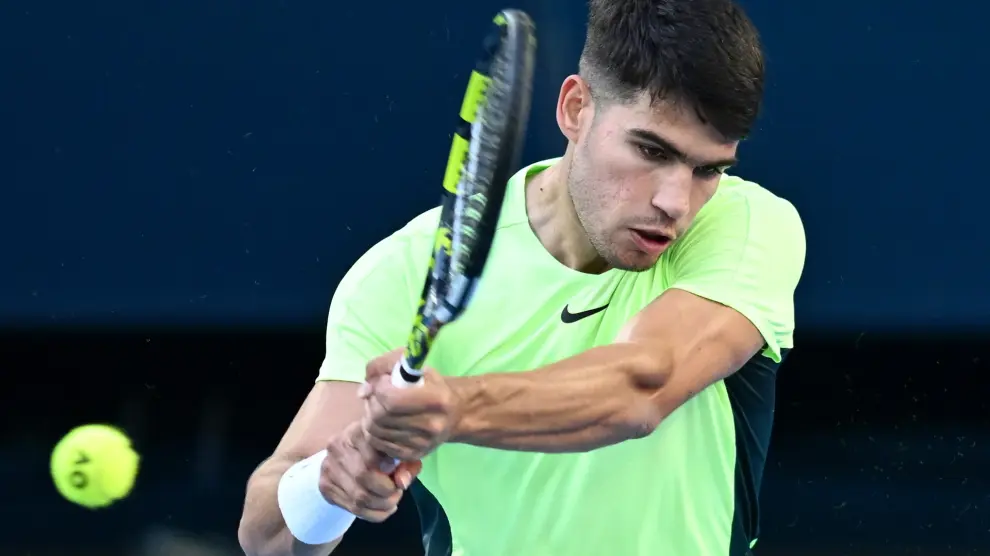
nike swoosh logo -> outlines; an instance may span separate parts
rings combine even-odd
[[[566,304],[561,313],[561,321],[564,323],[572,323],[596,314],[604,310],[608,307],[609,304],[596,308],[575,313],[570,313]]]

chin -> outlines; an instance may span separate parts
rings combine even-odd
[[[641,272],[649,270],[655,267],[660,257],[670,247],[670,242],[652,245],[641,245],[627,235],[618,237],[608,245],[608,249],[598,249],[599,254],[607,263],[609,267],[631,272]]]
[[[609,260],[609,265],[620,270],[631,272],[643,272],[654,268],[657,262],[659,257],[655,257],[639,252],[628,253],[624,256],[620,256],[614,257]]]

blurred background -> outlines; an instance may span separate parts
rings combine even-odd
[[[483,30],[502,4],[494,1],[364,2],[173,0],[70,2],[63,0],[8,0],[0,6],[0,368],[5,382],[0,392],[0,555],[237,555],[235,535],[246,478],[274,446],[313,381],[322,358],[325,311],[338,280],[364,249],[435,203],[454,115]],[[808,261],[797,297],[798,345],[781,371],[775,433],[762,494],[764,516],[758,555],[990,555],[990,255],[983,230],[990,193],[985,184],[988,60],[984,32],[990,4],[907,0],[771,2],[743,1],[765,37],[770,83],[758,131],[741,148],[743,163],[734,173],[759,182],[798,206],[808,231]],[[58,498],[48,474],[48,454],[59,437],[75,425],[93,421],[115,423],[131,433],[144,461],[133,496],[104,511],[86,511]],[[552,117],[559,82],[575,69],[584,34],[585,5],[577,0],[518,0],[538,23],[541,44],[526,161],[557,155],[564,145]],[[384,526],[358,525],[339,554],[420,554],[416,513],[410,503]]]

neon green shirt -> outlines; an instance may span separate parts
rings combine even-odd
[[[652,270],[637,273],[613,269],[597,276],[565,268],[545,250],[529,226],[525,206],[526,179],[557,161],[533,164],[512,178],[483,280],[464,315],[440,333],[426,362],[443,375],[458,376],[536,368],[612,341],[624,323],[666,289],[676,287],[732,307],[754,323],[766,340],[766,349],[737,374],[704,390],[670,415],[651,436],[584,453],[554,454],[503,451],[460,444],[445,444],[425,459],[420,479],[448,516],[454,556],[544,555],[549,556],[722,556],[744,554],[758,534],[756,501],[773,411],[773,378],[782,353],[792,346],[793,294],[804,264],[805,242],[801,220],[791,204],[755,184],[725,175],[711,201],[705,205],[688,231],[662,255]],[[351,269],[337,288],[329,311],[326,358],[318,380],[362,381],[367,360],[404,344],[420,295],[439,211],[434,208],[370,249]],[[562,309],[575,313],[607,305],[605,310],[576,322],[562,323]]]

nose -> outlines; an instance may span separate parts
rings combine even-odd
[[[678,168],[664,173],[657,184],[652,200],[652,205],[664,213],[672,221],[679,221],[689,213],[690,207],[690,199],[693,181],[693,173],[690,168]]]

